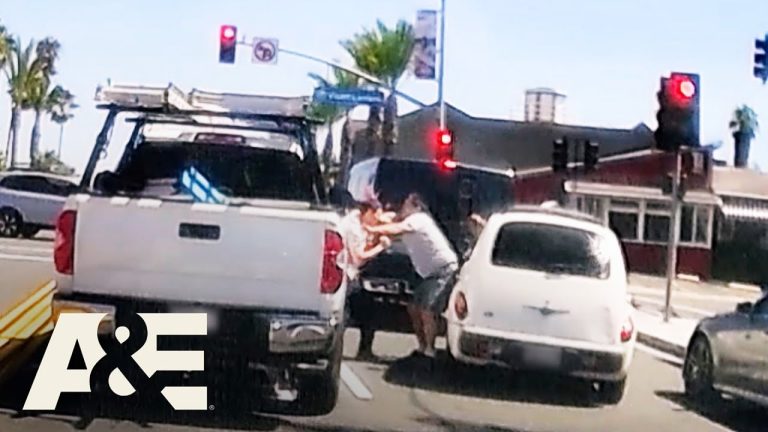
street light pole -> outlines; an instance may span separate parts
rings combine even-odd
[[[446,109],[444,97],[444,74],[445,44],[445,6],[446,0],[441,0],[440,25],[440,51],[439,74],[438,86],[439,116],[439,126],[442,130],[446,128]]]

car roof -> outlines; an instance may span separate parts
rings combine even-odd
[[[554,208],[522,205],[518,205],[513,207],[506,211],[495,214],[493,217],[502,223],[515,221],[516,222],[526,221],[536,223],[536,222],[562,226],[568,226],[606,235],[612,234],[611,230],[603,225],[598,219],[592,216],[575,210],[558,207]]]

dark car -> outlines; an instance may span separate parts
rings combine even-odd
[[[454,169],[447,169],[431,162],[391,158],[373,158],[361,162],[352,167],[347,185],[348,190],[354,198],[373,194],[385,205],[401,202],[409,193],[418,192],[428,205],[430,212],[449,240],[460,257],[466,256],[475,241],[468,224],[469,216],[474,213],[486,217],[492,213],[510,207],[513,202],[513,184],[511,172],[507,172],[459,164]],[[410,331],[410,324],[403,306],[409,300],[414,286],[420,281],[402,244],[396,240],[392,247],[366,264],[360,274],[363,290],[360,295],[372,296],[376,305],[374,328],[396,331]]]

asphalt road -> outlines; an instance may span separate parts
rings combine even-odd
[[[52,250],[53,240],[51,232],[42,232],[36,238],[29,240],[0,238],[0,314],[24,297],[27,293],[51,279],[54,271],[52,260]]]

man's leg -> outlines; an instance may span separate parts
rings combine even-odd
[[[407,310],[409,315],[413,326],[414,332],[417,338],[419,348],[418,349],[419,352],[424,352],[427,346],[425,341],[423,327],[421,310],[416,305],[412,304],[407,304]]]
[[[374,357],[372,349],[375,333],[375,323],[373,318],[376,312],[374,303],[370,297],[366,296],[362,306],[360,321],[359,325],[360,337],[358,348],[357,357],[363,359],[369,359]]]
[[[425,347],[426,347],[424,353],[430,356],[434,356],[435,352],[435,343],[437,335],[437,318],[435,314],[428,310],[421,310],[421,318],[423,330]]]

